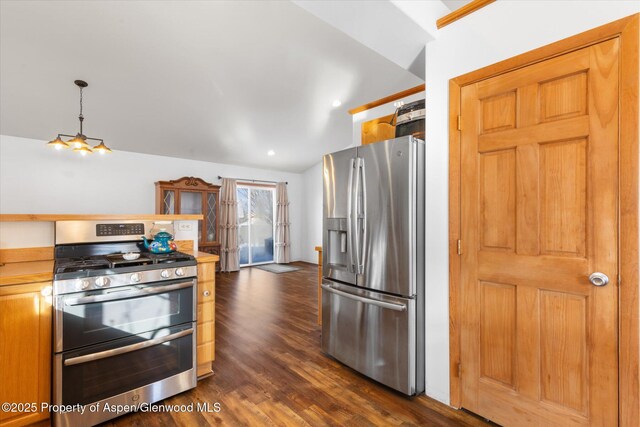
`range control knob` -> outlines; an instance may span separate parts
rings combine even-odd
[[[130,277],[131,282],[136,283],[140,282],[141,278],[141,274],[139,273],[133,273]]]
[[[175,275],[178,276],[184,276],[185,272],[183,268],[177,268],[175,271]]]
[[[86,290],[88,287],[89,289],[90,284],[89,280],[83,279],[78,279],[77,281],[76,288],[79,290]]]
[[[165,269],[161,271],[160,275],[164,278],[169,278],[171,275],[170,271]]]
[[[108,287],[110,283],[110,279],[106,277],[98,277],[95,281],[95,285],[98,287]]]

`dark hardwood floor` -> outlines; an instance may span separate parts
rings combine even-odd
[[[289,425],[334,426],[338,425],[363,426],[367,425],[474,426],[488,425],[480,419],[462,411],[456,411],[425,396],[410,399],[370,380],[321,353],[320,348],[320,329],[317,324],[316,290],[317,266],[304,263],[293,263],[302,269],[291,273],[275,274],[254,268],[246,268],[239,272],[218,274],[216,278],[216,358],[213,376],[200,381],[197,388],[161,402],[167,404],[220,403],[220,412],[179,412],[133,413],[104,424],[110,426],[128,426],[221,425],[238,426]]]

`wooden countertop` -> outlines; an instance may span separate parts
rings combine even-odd
[[[76,214],[0,214],[0,221],[7,222],[18,222],[22,221],[41,222],[49,222],[73,220],[110,220],[114,221],[123,220],[187,220],[203,220],[203,215],[181,215],[129,214]]]
[[[8,264],[0,265],[0,286],[12,285],[48,281],[53,281],[53,260],[47,261],[16,262]]]
[[[183,250],[182,252],[187,253],[193,255],[196,259],[198,263],[209,262],[218,262],[219,260],[219,256],[214,254],[206,253],[208,252]]]

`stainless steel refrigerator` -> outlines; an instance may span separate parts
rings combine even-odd
[[[424,391],[424,159],[424,143],[410,135],[325,155],[323,159],[323,223],[322,350],[346,365],[383,384],[409,395],[413,395]]]

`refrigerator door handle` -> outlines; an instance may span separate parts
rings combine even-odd
[[[358,173],[361,178],[357,181],[361,186],[362,199],[361,216],[361,225],[357,228],[360,232],[358,244],[358,248],[357,259],[358,261],[357,274],[364,274],[365,254],[367,242],[366,224],[367,218],[367,194],[365,174],[365,165],[364,158],[359,158],[359,164]]]
[[[367,298],[357,295],[345,292],[334,288],[326,284],[322,284],[321,287],[328,292],[332,293],[360,302],[367,304],[378,306],[382,308],[388,309],[396,311],[406,311],[407,306],[403,304],[398,304],[381,301],[373,299]]]
[[[359,198],[360,176],[360,166],[361,158],[357,157],[356,156],[352,170],[354,174],[354,181],[352,186],[349,187],[352,195],[350,207],[352,214],[350,220],[353,234],[352,238],[354,250],[354,266],[353,273],[360,274],[360,236],[361,234],[358,226],[359,210]]]
[[[354,166],[355,172],[355,182],[351,188],[353,195],[351,202],[351,226],[353,231],[354,237],[353,236],[355,251],[354,249],[355,257],[354,273],[361,274],[360,263],[361,265],[360,256],[360,250],[362,235],[360,228],[358,224],[360,217],[360,196],[359,198],[360,190],[360,166],[363,160],[359,157],[356,157]]]
[[[353,187],[354,189],[353,183],[355,163],[355,159],[351,158],[349,165],[348,191],[348,195],[347,232],[347,245],[349,265],[348,266],[348,271],[355,274],[355,265],[353,253],[354,249],[353,233],[352,218],[354,216],[353,207]]]

